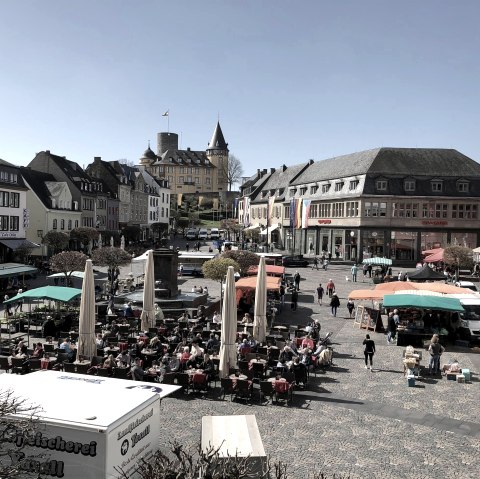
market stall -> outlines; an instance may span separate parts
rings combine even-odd
[[[439,295],[421,294],[398,294],[393,294],[385,295],[383,299],[383,307],[390,309],[397,309],[400,319],[397,329],[397,345],[402,346],[410,345],[416,347],[424,347],[424,341],[429,340],[434,333],[438,334],[440,338],[440,342],[444,344],[448,335],[450,326],[453,322],[458,321],[458,313],[463,312],[464,308],[458,299]]]

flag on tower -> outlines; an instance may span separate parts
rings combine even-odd
[[[166,117],[170,116],[169,115],[169,110],[168,110],[161,116]]]

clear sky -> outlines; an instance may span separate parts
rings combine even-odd
[[[0,159],[25,166],[37,152],[46,149],[86,166],[97,155],[106,160],[126,159],[137,164],[149,141],[156,151],[156,134],[168,129],[164,111],[170,110],[170,130],[181,135],[181,148],[205,149],[212,135],[218,116],[231,152],[241,160],[245,175],[252,175],[257,169],[302,163],[311,158],[318,160],[381,146],[454,148],[480,162],[479,105],[480,77],[480,2],[476,0],[402,0],[299,1],[271,0],[201,1],[119,0],[7,0],[0,3]]]

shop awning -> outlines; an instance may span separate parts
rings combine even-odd
[[[409,307],[421,309],[425,309],[462,312],[465,310],[458,299],[439,296],[404,294],[394,294],[392,295],[384,295],[383,306],[389,308],[405,308]]]
[[[244,231],[249,230],[258,229],[261,227],[258,225],[251,225],[249,226],[245,228],[244,227]]]
[[[24,274],[32,274],[37,272],[37,269],[31,266],[15,263],[6,263],[0,266],[0,278],[6,278],[16,276],[20,276]]]
[[[373,257],[371,258],[367,258],[363,260],[363,264],[371,265],[384,266],[391,266],[393,261],[389,258],[379,257]]]
[[[265,265],[266,274],[272,276],[281,276],[286,273],[285,272],[285,267],[282,266],[268,265],[269,264]],[[249,276],[258,274],[258,266],[250,266],[248,269],[246,274]]]
[[[436,252],[427,256],[424,258],[424,262],[429,263],[431,263],[440,262],[444,260],[444,249],[440,248],[439,251]]]
[[[0,243],[14,251],[21,247],[25,247],[34,248],[42,246],[25,239],[2,239],[1,238]]]
[[[267,229],[266,227],[264,230],[260,231],[260,235],[266,235],[266,234],[275,230],[278,229],[278,224],[276,225],[267,227],[269,228]]]
[[[25,292],[15,296],[4,302],[5,303],[9,303],[17,301],[21,299],[48,299],[56,301],[68,302],[82,293],[81,289],[67,287],[55,286],[43,286],[45,287],[36,288]]]

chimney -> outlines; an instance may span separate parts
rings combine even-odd
[[[49,155],[50,155],[50,150],[46,150],[45,153]]]
[[[94,162],[98,162],[101,161],[101,157],[99,156],[94,156]]]
[[[287,170],[287,168],[285,164],[282,165],[282,170],[283,172]]]
[[[259,169],[257,169],[257,177],[260,177],[261,175],[261,170]]]
[[[312,165],[314,163],[314,159],[310,159],[309,161],[309,165]]]
[[[275,171],[275,168],[270,168],[270,172],[272,175]]]
[[[191,151],[191,148],[189,147],[187,147],[187,151]]]

